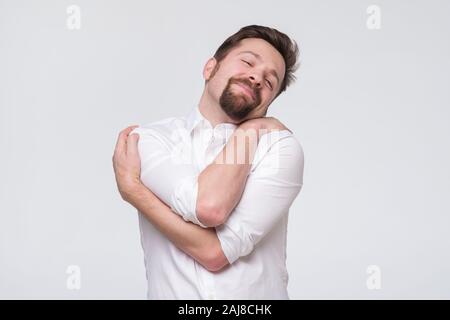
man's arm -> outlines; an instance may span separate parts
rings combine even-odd
[[[227,265],[235,262],[238,258],[249,254],[255,246],[273,227],[290,206],[300,190],[303,178],[303,153],[301,147],[293,136],[284,131],[281,139],[271,146],[269,135],[265,137],[264,147],[269,147],[270,151],[265,154],[261,151],[262,159],[258,159],[258,164],[253,173],[249,178],[241,199],[234,210],[236,214],[231,215],[227,222],[214,230],[202,228],[183,220],[177,216],[140,182],[140,158],[136,147],[138,135],[134,134],[126,137],[133,128],[129,128],[120,133],[113,159],[114,169],[119,190],[124,200],[129,202],[139,210],[171,241],[179,248],[192,257],[210,271],[217,271]]]
[[[138,148],[142,163],[141,181],[148,188],[161,200],[184,219],[206,228],[222,224],[227,218],[240,199],[251,167],[252,161],[258,142],[262,135],[273,130],[283,130],[287,128],[276,119],[271,117],[265,117],[244,121],[235,131],[224,148],[214,161],[202,171],[199,175],[192,163],[181,158],[182,155],[190,154],[190,150],[178,150],[179,154],[170,151],[174,146],[168,144],[179,143],[179,146],[183,146],[183,137],[176,135],[169,141],[150,128],[138,128],[131,133],[140,133]]]
[[[203,228],[189,222],[185,221],[160,200],[147,188],[140,182],[140,160],[137,147],[137,143],[139,136],[135,134],[128,135],[136,127],[129,127],[120,133],[114,153],[113,158],[113,163],[116,180],[119,191],[123,199],[128,202],[136,208],[159,230],[175,245],[193,258],[210,271],[218,271],[229,263],[223,252],[215,231],[213,228]]]
[[[261,138],[260,146],[255,156],[255,165],[252,169],[246,183],[245,189],[239,202],[225,223],[215,229],[221,244],[222,249],[230,264],[234,263],[237,259],[251,253],[255,247],[266,235],[277,227],[283,218],[287,216],[290,207],[303,186],[303,177],[304,159],[302,147],[295,137],[286,131],[280,131],[279,133],[266,135]]]
[[[132,192],[124,199],[136,208],[140,212],[145,215],[147,219],[177,247],[193,258],[208,270],[214,272],[220,270],[229,263],[223,252],[214,228],[203,228],[192,223],[185,221],[161,201],[147,188],[141,184],[136,184],[135,188],[131,188]]]
[[[191,150],[182,148],[189,147],[189,145],[183,141],[188,138],[187,132],[177,131],[169,138],[159,133],[157,128],[149,127],[137,128],[131,132],[139,134],[138,148],[141,164],[141,168],[140,179],[147,188],[162,201],[185,220],[206,228],[207,227],[198,221],[195,209],[197,196],[197,184],[198,172],[191,160],[182,157],[191,154]]]
[[[200,222],[207,226],[218,226],[224,223],[239,201],[243,193],[248,175],[252,166],[253,160],[259,141],[263,135],[274,130],[288,130],[283,124],[276,119],[271,117],[266,117],[248,120],[242,123],[235,131],[228,141],[226,145],[213,162],[202,171],[198,178],[198,194],[196,204],[196,210],[197,216]]]
[[[249,122],[238,127],[233,133],[225,146],[213,162],[206,167],[200,174],[198,178],[198,194],[196,202],[196,212],[198,220],[207,226],[214,227],[223,224],[226,220],[229,214],[237,204],[243,192],[248,174],[250,170],[256,148],[260,137],[257,126]]]

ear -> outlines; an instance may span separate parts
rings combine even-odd
[[[204,67],[203,72],[203,76],[206,81],[207,81],[214,75],[213,72],[217,64],[217,60],[213,57],[209,59],[208,60]]]

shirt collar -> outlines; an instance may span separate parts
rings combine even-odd
[[[207,120],[201,113],[198,106],[195,106],[190,112],[187,117],[187,120],[186,127],[189,133],[190,133],[194,130],[197,125],[203,121],[207,121]]]
[[[205,118],[202,114],[199,109],[198,105],[191,110],[187,117],[187,122],[186,124],[188,132],[191,133],[200,123],[204,123],[205,125],[211,129],[216,130],[223,130],[227,132],[227,133],[232,132],[237,128],[237,125],[232,123],[220,123],[218,124],[213,128],[209,120]],[[227,136],[229,135],[228,133]]]

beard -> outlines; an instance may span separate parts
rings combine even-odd
[[[243,120],[253,110],[261,103],[261,97],[259,89],[254,88],[254,87],[250,81],[246,79],[238,80],[234,78],[230,78],[227,84],[220,97],[219,103],[223,111],[232,119],[238,121]],[[248,87],[254,92],[255,99],[251,98],[243,92],[235,92],[230,88],[234,83],[235,87],[238,83],[242,83]]]

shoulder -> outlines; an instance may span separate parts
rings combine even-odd
[[[280,173],[285,171],[293,173],[294,171],[303,174],[304,160],[304,155],[303,148],[298,138],[294,134],[287,130],[283,130],[281,131],[274,131],[264,135],[261,138],[257,148],[252,166],[252,172],[256,172],[266,175],[264,174]]]
[[[273,131],[266,134],[262,136],[258,145],[255,156],[262,160],[265,157],[273,155],[286,156],[290,156],[298,160],[303,160],[304,156],[303,148],[299,140],[294,134],[287,130],[283,130],[279,131]]]
[[[143,124],[133,130],[131,133],[135,133],[139,134],[141,138],[150,137],[170,137],[173,133],[175,131],[179,130],[183,130],[186,126],[186,117],[171,117],[160,120],[148,123]]]

